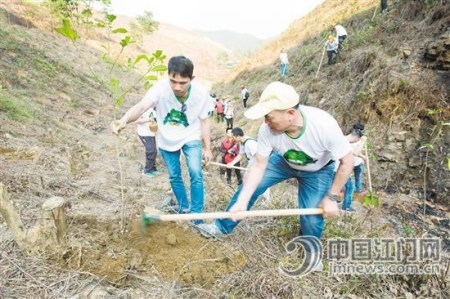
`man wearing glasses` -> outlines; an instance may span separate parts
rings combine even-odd
[[[190,59],[183,56],[175,56],[170,59],[168,65],[168,77],[160,80],[149,90],[141,101],[129,109],[120,120],[111,123],[111,130],[116,134],[129,123],[133,122],[151,107],[155,107],[159,131],[157,135],[157,142],[160,153],[166,165],[172,189],[178,202],[178,213],[199,213],[203,212],[204,195],[202,165],[202,148],[201,135],[203,139],[205,148],[203,155],[207,163],[212,160],[212,154],[210,146],[210,125],[209,112],[213,109],[208,91],[200,85],[193,81],[193,65]],[[191,203],[188,199],[186,188],[183,181],[180,160],[181,151],[184,154],[190,177],[190,189]],[[203,222],[199,220],[194,222],[195,225]]]

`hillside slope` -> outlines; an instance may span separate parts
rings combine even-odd
[[[217,30],[215,31],[199,31],[204,35],[211,39],[216,41],[224,45],[228,48],[234,51],[242,53],[251,52],[259,48],[265,41],[249,34],[238,33],[230,31],[224,30]]]

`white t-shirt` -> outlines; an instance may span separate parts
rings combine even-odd
[[[364,148],[366,139],[363,137],[364,138],[360,138],[357,142],[351,143],[350,144],[352,148],[353,153],[355,154],[359,154],[363,149]],[[354,166],[357,166],[363,163],[365,161],[360,157],[354,156]]]
[[[152,132],[149,128],[149,122],[144,122],[146,123],[137,124],[137,134],[140,136],[155,136],[155,132]],[[144,112],[138,120],[143,121],[149,121],[150,119],[151,118],[156,117],[156,113],[154,109],[155,108],[151,108]]]
[[[339,36],[347,35],[347,33],[345,29],[342,25],[337,25],[335,26],[336,34],[339,38]]]
[[[182,105],[177,99],[173,91],[170,86],[169,78],[163,78],[154,85],[146,94],[144,98],[149,98],[155,103],[158,128],[157,141],[161,149],[168,151],[177,151],[185,144],[194,140],[200,140],[201,136],[201,121],[209,117],[208,113],[214,109],[209,94],[205,88],[195,82],[191,82],[190,93],[187,99],[184,103],[186,107],[185,111],[182,111]]]
[[[281,52],[279,58],[281,63],[284,64],[288,64],[288,56],[286,52]]]
[[[267,157],[273,150],[278,151],[292,168],[304,171],[315,171],[319,170],[323,167],[331,160],[339,160],[351,151],[351,147],[335,119],[328,113],[318,108],[306,106],[300,106],[299,110],[302,114],[303,118],[303,129],[299,137],[293,139],[284,133],[275,133],[271,131],[267,124],[264,123],[260,128],[258,138],[258,154]]]
[[[241,90],[241,94],[243,99],[245,98],[245,94],[246,94],[248,90],[249,89],[245,88]]]
[[[245,154],[247,158],[248,162],[248,165],[250,165],[254,156],[257,152],[257,148],[258,144],[256,140],[252,138],[248,138],[243,142],[241,143],[240,152],[241,155]]]

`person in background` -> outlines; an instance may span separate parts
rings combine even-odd
[[[234,109],[234,105],[227,97],[226,104],[224,110],[224,115],[226,122],[227,128],[233,129]]]
[[[244,86],[242,86],[241,90],[241,94],[243,101],[244,108],[248,107],[247,106],[247,102],[249,98],[250,94],[248,89]]]
[[[352,206],[354,192],[360,193],[364,193],[364,190],[362,188],[362,181],[361,176],[363,172],[364,168],[364,156],[362,152],[365,146],[366,141],[366,137],[362,135],[364,135],[364,125],[358,123],[354,125],[350,133],[346,137],[350,143],[354,157],[354,165],[353,170],[355,179],[353,183],[353,179],[350,176],[344,187],[344,198],[342,204],[342,210],[349,212],[357,212]]]
[[[250,167],[257,152],[257,148],[258,144],[256,139],[245,135],[242,129],[238,127],[232,129],[232,133],[235,140],[240,142],[240,151],[238,155],[232,162],[228,163],[229,166],[240,166],[236,164],[240,162],[245,154],[247,160],[247,167]],[[271,200],[270,191],[270,187],[261,195],[264,199],[264,202],[267,203]]]
[[[218,98],[217,97],[215,105],[216,113],[216,119],[217,123],[225,121],[224,120],[224,105],[222,101],[222,99]]]
[[[120,120],[112,122],[110,126],[113,133],[118,134],[127,124],[136,120],[149,108],[155,107],[158,127],[157,142],[159,150],[167,168],[172,189],[178,202],[178,213],[203,213],[204,195],[202,163],[202,147],[201,136],[205,145],[204,158],[208,164],[212,159],[212,154],[210,144],[210,121],[209,112],[213,109],[209,93],[205,88],[193,81],[194,77],[193,72],[194,66],[190,59],[183,56],[173,56],[168,63],[168,77],[163,78],[154,84],[148,91],[142,100],[127,111]],[[184,154],[190,178],[190,190],[191,202],[188,198],[185,185],[183,181],[180,161],[181,153]],[[202,220],[192,222],[195,225],[202,223]]]
[[[347,32],[343,26],[339,24],[335,24],[334,28],[336,32],[336,36],[338,43],[338,47],[337,51],[339,52],[342,50],[343,44],[347,37]]]
[[[235,138],[232,133],[232,129],[227,127],[226,132],[226,137],[221,143],[219,150],[223,155],[222,159],[223,163],[228,165],[226,166],[240,166],[239,161],[233,162],[239,154],[240,150],[240,138]],[[227,184],[231,186],[231,176],[232,168],[226,168],[226,174]],[[234,169],[237,177],[238,185],[242,184],[242,177],[241,173],[239,169]]]
[[[328,65],[332,65],[334,62],[334,57],[335,57],[337,53],[338,43],[336,39],[333,35],[329,35],[327,38],[327,40],[324,45],[325,49],[326,48],[328,59]]]
[[[388,5],[387,0],[381,0],[381,12],[379,13],[383,13],[386,9],[387,11]]]
[[[157,150],[156,145],[155,136],[157,129],[156,118],[155,113],[156,115],[155,109],[151,108],[144,113],[133,123],[137,125],[137,133],[139,138],[145,147],[145,151],[146,161],[143,174],[147,177],[151,178],[161,173],[156,167],[156,162]]]
[[[289,61],[288,62],[288,57],[287,53],[283,47],[279,56],[280,62],[280,66],[281,76],[283,79],[286,75],[287,76],[288,69],[288,65]]]
[[[365,153],[365,145],[367,141],[367,137],[364,134],[365,125],[358,123],[353,126],[352,132],[348,136],[349,141],[352,147],[355,158],[354,168],[355,186],[355,193],[365,194],[366,192],[362,185],[362,174],[364,171],[364,163],[366,158]]]

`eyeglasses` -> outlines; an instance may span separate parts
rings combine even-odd
[[[183,103],[181,108],[181,112],[184,113],[186,112],[187,108],[186,104]]]

